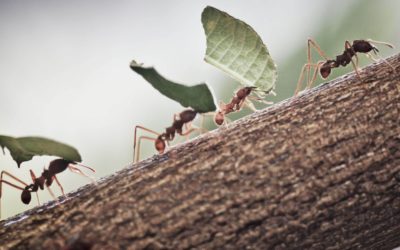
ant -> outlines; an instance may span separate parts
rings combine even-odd
[[[154,131],[139,125],[135,126],[134,137],[134,151],[133,156],[136,163],[139,159],[140,155],[140,144],[142,139],[150,140],[155,142],[155,147],[159,154],[164,153],[166,146],[166,142],[169,147],[169,142],[173,140],[176,133],[182,136],[187,136],[191,133],[196,130],[202,129],[200,128],[192,128],[191,123],[195,118],[198,112],[192,109],[187,109],[178,114],[174,114],[172,126],[166,128],[165,132],[160,134]],[[136,151],[137,129],[141,129],[154,134],[158,137],[155,138],[146,136],[139,136],[138,142],[137,153]],[[187,131],[183,132],[183,127],[185,125],[186,130]]]
[[[30,170],[31,177],[33,183],[29,185],[23,181],[9,173],[3,170],[0,175],[0,209],[1,207],[2,185],[4,183],[8,185],[17,189],[22,190],[21,197],[21,201],[25,204],[29,204],[31,200],[31,193],[35,192],[39,204],[39,199],[37,191],[40,189],[42,190],[46,187],[54,200],[56,198],[50,188],[50,187],[54,180],[60,188],[63,195],[65,195],[63,188],[56,175],[66,170],[67,168],[71,171],[77,173],[86,177],[91,178],[85,174],[79,169],[75,166],[78,165],[84,167],[95,173],[95,170],[87,166],[75,162],[62,159],[56,159],[50,162],[48,169],[44,169],[40,177],[37,178],[32,170]],[[26,187],[24,187],[14,184],[8,181],[4,180],[3,175],[5,175]],[[0,218],[1,216],[1,209],[0,211]]]
[[[217,125],[221,125],[224,123],[225,119],[225,115],[234,112],[241,110],[243,106],[246,106],[253,111],[257,111],[253,104],[250,100],[255,100],[259,102],[262,102],[266,104],[272,104],[272,102],[267,102],[263,100],[260,98],[254,96],[250,96],[253,90],[257,89],[257,87],[243,87],[236,92],[234,96],[229,103],[226,104],[222,102],[220,102],[219,106],[219,110],[215,113],[214,120],[214,121]]]
[[[305,71],[307,71],[307,84],[306,89],[310,88],[315,81],[317,76],[318,70],[322,79],[326,79],[330,74],[333,68],[337,68],[341,66],[345,67],[351,62],[354,69],[359,79],[361,79],[358,68],[358,58],[357,53],[364,53],[369,58],[376,62],[379,60],[375,59],[371,53],[371,50],[376,56],[379,51],[373,44],[382,44],[394,49],[394,46],[388,43],[379,41],[375,41],[370,39],[364,40],[354,40],[352,44],[348,41],[345,41],[345,48],[344,52],[336,57],[336,59],[329,59],[322,50],[319,46],[313,39],[309,38],[308,41],[308,46],[307,57],[308,61],[303,67],[300,75],[298,81],[296,90],[294,95],[297,95],[300,90],[302,83]],[[315,49],[319,55],[325,59],[325,61],[318,61],[315,65],[311,61],[311,46]],[[315,68],[312,78],[310,80],[310,74],[311,67]],[[388,63],[385,59],[381,58],[384,62],[390,66],[394,70],[393,66]],[[355,57],[356,61],[353,61],[353,57]]]

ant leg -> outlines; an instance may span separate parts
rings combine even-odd
[[[38,207],[40,204],[40,200],[39,199],[38,192],[35,192],[36,194],[37,199],[38,203]]]
[[[352,56],[351,59],[350,57],[351,61],[353,68],[354,68],[357,75],[360,80],[361,80],[361,78],[358,67],[358,63],[357,64],[354,62]],[[349,41],[346,40],[345,43],[345,49],[351,49],[354,53],[355,54],[356,54]],[[358,62],[358,58],[357,57],[357,62]]]
[[[258,111],[252,102],[248,100],[245,100],[244,102],[244,106],[245,106],[254,112]]]
[[[274,90],[270,90],[268,94],[270,94],[274,96],[277,96],[276,92]]]
[[[248,108],[252,111],[254,112],[258,111],[252,102],[246,99],[243,101],[243,106],[247,107]]]
[[[180,134],[181,136],[185,136],[199,129],[195,128],[191,128],[190,130],[183,132],[185,133]]]
[[[191,123],[186,123],[184,124],[186,131],[189,131],[191,128],[192,130]],[[189,139],[189,135],[188,133],[185,137],[185,140],[188,141]]]
[[[201,114],[201,117],[202,115],[203,120],[201,124],[202,124],[204,120],[204,118],[203,117],[210,116],[212,117],[215,124],[218,125],[215,122],[215,116],[216,116],[218,112],[214,111],[215,112],[209,112]],[[204,128],[203,129],[203,125],[201,125],[200,128],[204,133],[208,132],[208,130]],[[225,116],[224,117],[225,119]]]
[[[247,98],[250,100],[256,101],[267,105],[272,105],[273,103],[272,101],[268,101],[264,100],[261,98],[254,96],[248,96]]]
[[[30,170],[30,171],[31,178],[34,184],[36,177],[33,171],[34,170]]]
[[[138,145],[136,155],[134,155],[135,158],[135,162],[138,162],[140,157],[140,150],[141,140],[144,139],[154,141],[156,141],[156,139],[151,137],[145,136],[140,136],[138,140]],[[168,140],[167,143],[168,145]]]
[[[52,197],[54,201],[55,199],[58,204],[58,201],[53,192],[48,185],[44,185],[46,186],[46,188]]]
[[[318,71],[320,68],[325,62],[323,61],[318,61],[318,63],[317,63],[314,71],[313,76],[310,82],[306,87],[306,89],[310,89],[311,88],[313,84],[316,80],[318,73]]]
[[[73,167],[70,163],[70,165],[68,165],[68,169],[72,172],[79,174],[91,180],[92,184],[93,183],[95,182],[94,178],[88,175],[87,175],[81,171],[81,170],[74,166]],[[64,194],[63,189],[57,179],[55,179],[57,183],[60,187],[62,190],[64,196]]]
[[[23,188],[18,186],[5,180],[3,180],[2,175],[5,174],[18,181],[19,182],[23,183],[22,181],[8,173],[8,172],[3,171],[1,172],[0,183],[0,219],[1,217],[1,206],[2,190],[2,184],[4,183],[10,186],[23,191],[25,189]]]
[[[322,57],[326,60],[329,60],[328,56],[327,56],[317,43],[311,38],[308,39],[308,44],[309,48],[312,47],[316,48],[315,49],[321,57]],[[310,55],[311,57],[311,53],[310,51]]]
[[[9,173],[5,171],[1,171],[0,178],[0,180],[3,180],[4,177],[2,176],[5,175],[11,178],[25,186],[27,186],[29,185],[20,179]]]
[[[200,130],[200,134],[208,132],[208,130],[204,128],[204,122],[205,118],[204,115],[201,114],[200,117],[200,124],[199,128]]]
[[[186,123],[185,122],[185,127],[186,131],[192,130],[194,131],[198,131],[200,135],[201,133],[202,135],[202,133],[204,129],[202,128],[203,124],[203,121],[204,119],[202,115],[201,119],[202,119],[200,127],[193,125],[192,122]],[[190,140],[189,139],[189,134],[186,134],[186,141]]]
[[[160,135],[160,134],[154,131],[139,125],[137,125],[136,127],[135,125],[134,136],[134,144],[133,157],[135,160],[136,154],[136,144],[137,138],[136,140],[137,136],[137,129],[141,129],[148,132],[152,133],[158,136]],[[136,160],[135,162],[137,162]]]
[[[54,179],[59,187],[60,187],[61,192],[64,197],[65,195],[64,190],[61,184],[55,175],[54,174]]]
[[[206,132],[208,132],[208,130],[204,129],[202,126],[202,125],[199,127],[192,124],[190,124],[190,126],[187,130],[187,131],[191,130],[200,132],[198,133],[201,134],[205,131]]]
[[[309,71],[311,67],[315,67],[315,71],[317,72],[319,68],[319,65],[317,64],[310,64],[308,63],[304,65],[299,76],[299,77],[296,88],[294,95],[295,96],[299,93],[302,85],[304,76],[304,73],[307,69],[307,74],[309,74]],[[307,86],[310,86],[310,83],[307,83]],[[311,83],[312,85],[312,82]]]
[[[367,55],[365,56],[375,62],[379,62],[379,60],[375,58],[372,54],[368,53],[364,54]]]
[[[33,184],[34,183],[36,179],[36,177],[33,171],[31,170],[30,169],[30,173]],[[39,196],[38,197],[38,192],[35,192],[36,194],[37,199],[38,203],[38,205],[40,205]]]
[[[307,85],[311,85],[310,80],[310,73],[312,61],[311,54],[311,48],[313,47],[320,56],[326,60],[330,60],[329,59],[327,56],[317,43],[311,38],[309,38],[308,41],[308,48],[307,59],[308,57],[307,64],[308,62],[307,71]]]
[[[390,67],[391,67],[394,72],[395,70],[394,66],[389,63],[386,59],[381,57],[378,53],[377,55],[379,58],[381,60]],[[375,62],[379,62],[379,60],[374,57],[371,53],[366,53],[366,55],[367,57]]]

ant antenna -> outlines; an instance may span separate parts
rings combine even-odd
[[[370,39],[366,39],[366,41],[372,43],[377,44],[381,44],[393,49],[396,47],[393,45],[393,44],[381,41],[378,41]]]

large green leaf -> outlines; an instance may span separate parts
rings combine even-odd
[[[66,160],[81,162],[81,157],[78,151],[74,148],[68,145],[52,140],[46,138],[38,137],[24,137],[16,138],[8,136],[4,136],[0,135],[0,145],[4,153],[4,148],[8,148],[13,159],[15,160],[19,167],[22,162],[31,160],[35,156],[46,155],[53,156],[57,156],[62,158]]]
[[[249,25],[213,7],[207,6],[202,13],[202,21],[207,40],[207,45],[205,61],[224,71],[245,86],[256,86],[260,91],[268,93],[274,89],[277,76],[277,71],[276,66],[268,51],[268,49],[259,36]]]
[[[216,107],[213,96],[208,86],[204,83],[192,86],[188,86],[180,84],[170,81],[166,79],[162,76],[152,67],[144,67],[134,61],[132,61],[130,66],[132,70],[139,74],[144,78],[156,89],[161,93],[167,97],[178,102],[185,107],[190,107],[200,113],[204,113],[216,110]]]

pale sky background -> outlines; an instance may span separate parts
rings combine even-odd
[[[139,124],[160,131],[171,123],[173,114],[183,109],[180,105],[162,96],[129,68],[130,61],[134,59],[147,65],[154,65],[160,73],[172,80],[190,84],[205,81],[211,85],[218,98],[230,80],[223,73],[203,61],[206,41],[200,18],[201,12],[208,4],[221,9],[251,25],[259,34],[267,45],[278,66],[287,62],[288,58],[300,48],[304,49],[302,56],[305,62],[306,39],[310,36],[315,36],[321,22],[339,19],[346,14],[347,9],[359,1],[297,0],[273,1],[176,1],[28,1],[0,0],[0,134],[15,136],[43,136],[70,144],[77,148],[83,157],[83,163],[97,169],[96,178],[102,177],[121,169],[132,162],[133,126]],[[25,181],[30,183],[29,168],[39,175],[51,157],[36,157],[18,169],[7,150],[5,155],[0,155],[0,170],[10,171]],[[20,192],[7,187],[3,189],[2,206],[2,219],[37,205],[34,198],[28,207],[20,202]],[[73,173],[67,171],[58,176],[66,191],[74,190],[89,181]],[[392,35],[384,38],[398,46],[400,30],[397,26]],[[344,40],[339,38],[335,43],[335,50],[342,53]],[[385,6],[399,6],[397,1],[378,1]],[[42,202],[49,198],[47,192],[43,191],[39,193]],[[302,65],[298,65],[290,74],[298,75]],[[373,23],[376,13],[360,13],[360,15],[370,15]],[[148,155],[156,153],[149,142]],[[58,195],[60,190],[54,185],[53,190]],[[348,37],[349,41],[361,37]],[[365,27],[354,27],[354,29],[365,29]],[[385,40],[379,36],[376,40]]]

